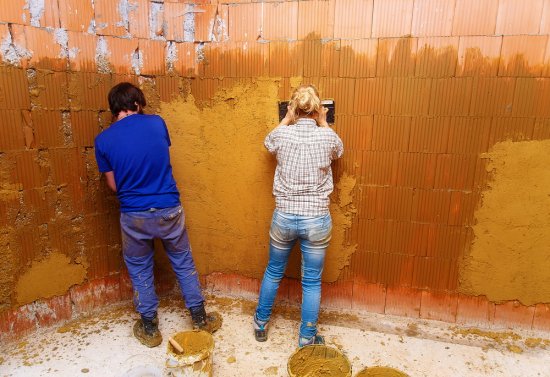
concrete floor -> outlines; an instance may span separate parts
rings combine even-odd
[[[456,376],[464,377],[495,376],[550,376],[550,334],[533,332],[485,331],[463,328],[440,322],[344,311],[322,311],[320,321],[320,332],[326,337],[327,343],[341,350],[350,360],[354,375],[363,368],[373,366],[385,366],[395,368],[413,377],[435,376],[439,377]],[[41,330],[15,343],[0,345],[0,376],[32,377],[37,376],[125,376],[132,368],[143,371],[132,376],[145,376],[147,371],[167,374],[164,365],[166,359],[167,337],[177,332],[190,329],[191,322],[178,299],[164,299],[159,310],[160,328],[164,336],[163,345],[152,349],[145,348],[132,337],[132,326],[137,317],[129,303],[109,307],[95,315],[69,322],[60,327]],[[288,376],[286,368],[288,357],[296,350],[299,309],[295,307],[277,307],[272,320],[268,341],[260,344],[254,340],[251,328],[251,318],[255,303],[240,298],[209,297],[207,309],[219,311],[225,320],[222,328],[214,334],[215,346],[213,361],[213,376]]]

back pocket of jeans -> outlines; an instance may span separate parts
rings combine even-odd
[[[181,207],[177,207],[167,213],[162,215],[162,219],[165,221],[171,221],[177,218],[182,213],[182,209]]]

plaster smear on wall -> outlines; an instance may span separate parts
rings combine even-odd
[[[233,272],[261,278],[267,262],[269,238],[268,234],[274,203],[271,192],[276,161],[264,148],[263,141],[268,132],[278,124],[277,103],[277,82],[269,79],[263,80],[259,79],[250,84],[240,84],[228,89],[223,89],[214,96],[211,105],[199,109],[191,95],[185,100],[180,98],[169,103],[161,103],[160,115],[166,120],[171,136],[171,159],[175,177],[180,188],[195,261],[200,274],[215,272]],[[326,270],[337,272],[330,277],[336,279],[347,258],[342,258],[344,238],[344,229],[352,223],[346,216],[333,213],[334,235],[342,233],[342,237],[334,236],[329,254],[335,257],[326,261]]]
[[[64,294],[73,285],[81,284],[85,280],[87,267],[85,263],[71,263],[71,259],[65,255],[60,253],[53,253],[41,261],[35,261],[29,269],[25,273],[20,276],[16,286],[17,304],[25,304],[34,301],[37,297],[46,298]]]
[[[518,300],[525,305],[550,302],[550,255],[548,251],[550,240],[550,140],[542,141],[516,142],[509,141],[496,144],[491,151],[482,157],[488,158],[487,170],[493,173],[493,180],[489,184],[489,188],[483,195],[482,206],[475,213],[477,224],[473,227],[475,239],[469,254],[465,256],[460,273],[460,291],[470,295],[485,295],[492,301]]]

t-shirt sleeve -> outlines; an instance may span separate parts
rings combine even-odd
[[[106,157],[104,152],[101,147],[96,137],[95,144],[95,154],[96,160],[98,167],[99,172],[103,173],[113,171],[113,169],[111,165]]]
[[[277,151],[279,147],[278,142],[278,137],[280,130],[281,125],[277,127],[267,135],[264,141],[264,145],[269,152],[273,154],[275,154]]]
[[[165,134],[165,137],[167,141],[168,146],[171,146],[171,142],[168,130],[165,122],[163,118],[162,121],[162,122]]]

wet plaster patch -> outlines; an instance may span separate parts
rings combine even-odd
[[[278,81],[258,79],[249,84],[238,84],[230,88],[218,91],[209,105],[197,106],[192,95],[169,102],[160,104],[160,115],[165,119],[171,135],[171,160],[175,177],[181,191],[192,247],[199,272],[203,274],[214,272],[234,272],[255,277],[261,277],[267,262],[269,236],[268,232],[274,204],[272,193],[273,178],[276,161],[263,147],[264,138],[278,123],[277,101]],[[355,212],[350,200],[355,184],[355,178],[345,175],[340,182],[335,182],[340,193],[340,199],[333,197],[332,211],[333,217],[333,236],[325,264],[324,281],[335,281],[355,249],[354,245],[345,245],[345,231],[351,227],[351,219]],[[292,271],[299,271],[299,258],[289,261],[289,275],[293,276]]]
[[[381,366],[402,371],[413,377],[438,376],[487,377],[546,376],[550,351],[542,346],[550,334],[528,331],[514,332],[515,337],[507,337],[508,344],[524,348],[524,352],[520,354],[511,351],[490,337],[469,334],[466,338],[460,332],[469,330],[450,326],[441,322],[348,311],[323,311],[320,329],[329,346],[338,348],[351,362],[353,375],[366,367]],[[0,344],[0,351],[3,361],[0,365],[0,375],[13,377],[54,375],[60,377],[81,375],[85,369],[88,376],[121,376],[137,362],[163,370],[168,356],[168,336],[191,329],[192,322],[180,298],[162,299],[159,311],[160,330],[163,335],[163,343],[158,347],[150,349],[141,345],[132,335],[132,326],[137,316],[129,303],[112,306],[98,313],[69,322],[57,328],[42,329],[14,343]],[[296,350],[299,321],[299,307],[280,307],[273,315],[267,343],[258,343],[253,338],[250,308],[254,308],[255,302],[229,297],[209,297],[207,301],[207,311],[219,311],[223,317],[223,327],[214,334],[213,376],[287,376],[287,365],[289,358]],[[527,339],[540,339],[535,348],[524,347],[523,342]],[[407,336],[403,329],[410,328],[412,323],[418,330],[416,336]]]
[[[42,260],[33,262],[32,266],[20,276],[16,284],[16,294],[18,304],[22,305],[33,301],[39,298],[46,298],[64,294],[73,285],[81,284],[85,280],[87,267],[85,263],[72,263],[70,258],[63,254],[59,253],[53,253]]]
[[[486,168],[492,175],[489,187],[483,194],[481,207],[475,212],[476,223],[473,227],[475,238],[471,249],[462,262],[460,272],[460,292],[470,295],[485,295],[492,301],[518,300],[526,306],[550,302],[550,258],[548,258],[548,246],[550,242],[550,178],[549,170],[550,162],[550,140],[538,141],[515,142],[507,141],[496,144],[489,153],[483,155],[487,160]]]

